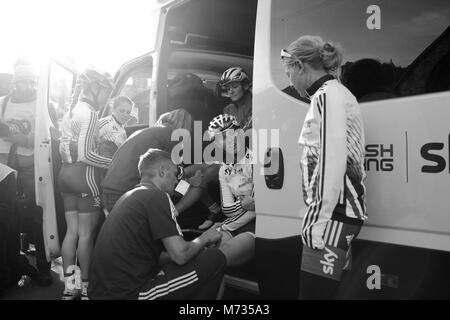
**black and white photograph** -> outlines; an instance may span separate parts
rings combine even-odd
[[[450,300],[450,0],[213,0],[3,0],[0,5],[0,216],[0,300],[175,300],[174,304],[159,306],[177,318],[270,318],[277,315],[279,301],[342,300]]]

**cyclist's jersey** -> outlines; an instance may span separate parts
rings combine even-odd
[[[248,90],[239,101],[230,104],[224,107],[224,114],[234,115],[240,125],[244,130],[248,129],[252,127],[252,95]]]
[[[227,164],[222,165],[219,171],[219,176],[222,210],[227,218],[223,223],[222,228],[229,231],[235,231],[255,218],[255,211],[248,211],[242,208],[240,200],[246,196],[253,196],[253,184],[252,175],[251,154],[248,152],[244,158],[239,163],[231,165]]]
[[[103,118],[99,120],[99,142],[104,140],[114,142],[118,149],[127,138],[126,132],[124,126],[125,125],[120,124],[112,114],[108,116]]]
[[[305,119],[299,140],[299,144],[303,147],[303,154],[301,159],[303,194],[304,200],[307,206],[307,211],[303,220],[303,228],[302,233],[303,241],[308,247],[323,249],[323,238],[326,225],[334,211],[350,218],[362,220],[367,219],[365,195],[364,145],[365,147],[363,124],[358,103],[350,91],[328,74],[314,83],[307,91],[311,97],[311,104]]]
[[[88,165],[104,168],[107,168],[111,161],[111,159],[100,156],[97,152],[98,138],[99,134],[98,119],[97,113],[91,105],[85,99],[80,99],[80,100],[72,111],[72,117],[69,112],[64,115],[61,126],[62,135],[60,145],[60,152],[63,163],[71,163],[82,162]]]

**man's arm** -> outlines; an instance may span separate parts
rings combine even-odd
[[[201,198],[203,190],[201,187],[203,178],[202,179],[202,174],[200,170],[197,170],[195,175],[188,179],[189,184],[189,188],[185,194],[183,195],[182,199],[179,200],[175,206],[178,212],[181,213],[185,211]]]
[[[197,238],[187,243],[181,236],[172,236],[161,239],[166,250],[172,261],[179,265],[183,265],[189,261],[194,257],[206,246],[220,243],[221,237],[221,233],[212,227]]]

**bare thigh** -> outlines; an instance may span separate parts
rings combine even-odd
[[[254,257],[255,239],[253,235],[247,232],[236,235],[238,236],[233,237],[229,234],[225,232],[222,232],[222,240],[219,246],[219,250],[221,250],[227,258],[227,266],[235,266],[243,264],[249,261]]]

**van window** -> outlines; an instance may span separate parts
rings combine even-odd
[[[294,0],[274,0],[272,4],[271,57],[273,80],[278,88],[285,89],[290,85],[281,66],[280,57],[280,50],[302,35],[318,35],[324,39],[340,43],[344,49],[344,56],[341,74],[341,80],[361,102],[422,94],[450,90],[450,74],[444,70],[450,70],[450,2],[446,0],[398,0],[394,1],[384,0],[337,1],[333,0],[318,1]],[[367,12],[371,4],[379,7],[379,15],[373,11]]]

